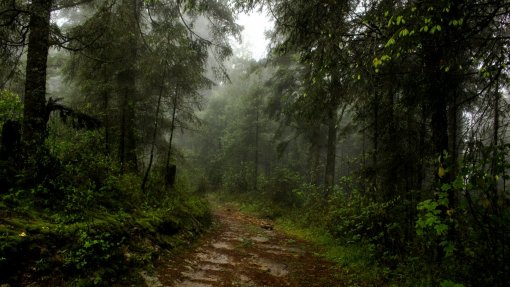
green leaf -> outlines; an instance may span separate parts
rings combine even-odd
[[[439,222],[438,218],[434,216],[430,216],[425,219],[425,225],[428,226],[434,226],[439,223]]]
[[[403,16],[398,16],[396,22],[397,25],[399,25],[402,23],[403,24],[406,22],[404,21],[403,23]]]
[[[459,177],[458,177],[454,180],[453,185],[453,187],[456,189],[463,189],[464,187],[464,182],[463,178]]]
[[[374,58],[373,62],[373,66],[376,68],[381,65],[382,65],[382,61],[376,57],[377,58]]]
[[[395,40],[393,37],[389,39],[385,46],[386,47],[388,47],[395,44]]]
[[[452,242],[450,242],[448,241],[446,245],[444,247],[445,254],[447,257],[453,255],[453,254],[456,249]]]
[[[440,32],[441,30],[441,26],[439,25],[435,25],[435,27],[434,25],[430,31],[431,34],[433,34],[437,31]]]
[[[441,223],[436,225],[435,224],[434,228],[436,232],[436,234],[440,235],[444,235],[446,234],[448,230],[448,226],[445,224]]]
[[[383,55],[382,54],[381,59],[382,62],[391,60],[391,56],[387,55]]]
[[[393,24],[393,15],[389,20],[387,26],[388,28],[392,26],[391,25]]]
[[[405,28],[404,29],[400,31],[399,35],[400,37],[404,37],[409,35],[409,31]]]

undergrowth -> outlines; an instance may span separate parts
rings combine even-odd
[[[174,250],[186,246],[212,222],[208,204],[193,194],[193,186],[186,176],[178,176],[174,186],[166,189],[160,166],[156,166],[147,186],[147,192],[141,192],[141,174],[135,171],[124,171],[114,159],[106,154],[98,152],[96,147],[103,144],[99,131],[76,131],[60,126],[57,131],[50,131],[44,154],[39,157],[39,164],[45,165],[47,172],[37,180],[38,184],[29,184],[25,179],[34,176],[17,172],[6,178],[2,178],[2,189],[0,193],[0,285],[21,286],[122,286],[141,280],[138,270],[150,268],[152,264],[164,250]]]
[[[59,213],[49,214],[44,211],[29,210],[4,212],[0,221],[0,282],[14,285],[31,283],[43,286],[59,286],[63,285],[84,286],[109,286],[113,283],[136,279],[137,273],[129,272],[138,268],[146,268],[159,256],[161,249],[172,250],[186,245],[191,241],[210,223],[210,214],[205,203],[195,198],[174,193],[176,198],[172,206],[156,207],[142,206],[136,210],[98,211],[78,220],[74,217]],[[11,201],[9,210],[14,210]]]

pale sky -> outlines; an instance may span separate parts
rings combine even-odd
[[[273,21],[267,16],[265,12],[254,11],[249,14],[240,13],[236,22],[240,25],[245,27],[242,32],[242,44],[232,39],[232,45],[234,48],[234,54],[237,56],[243,56],[252,57],[257,60],[265,57],[268,51],[269,40],[266,39],[265,32],[271,30],[273,27]]]

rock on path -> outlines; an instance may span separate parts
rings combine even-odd
[[[241,213],[231,208],[225,208],[215,212],[219,228],[204,238],[195,249],[189,251],[170,261],[163,261],[158,268],[157,276],[144,275],[148,286],[201,287],[230,286],[256,287],[269,286],[273,287],[284,286],[343,286],[339,280],[334,276],[335,272],[333,264],[315,255],[312,248],[308,243],[285,235],[273,230],[271,223]]]

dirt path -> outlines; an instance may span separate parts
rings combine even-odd
[[[255,287],[264,286],[343,286],[334,275],[334,268],[333,264],[315,255],[312,247],[306,242],[292,238],[274,230],[271,222],[261,220],[241,213],[231,207],[221,209],[215,213],[219,225],[218,229],[205,237],[196,248],[185,253],[170,262],[164,262],[158,269],[158,278],[148,278],[148,285],[159,286],[192,287],[233,286]]]

